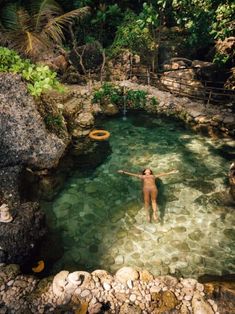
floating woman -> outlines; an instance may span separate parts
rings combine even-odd
[[[147,168],[142,171],[142,175],[128,172],[123,170],[118,170],[118,173],[124,174],[136,177],[142,180],[143,182],[143,188],[144,200],[145,208],[147,216],[147,221],[149,222],[151,221],[150,214],[150,208],[149,210],[150,204],[150,200],[151,200],[153,212],[153,217],[154,221],[158,220],[157,210],[158,211],[157,201],[158,191],[155,181],[157,178],[171,174],[177,173],[179,171],[177,170],[173,170],[169,172],[157,174],[158,175],[154,175],[152,170],[148,168]]]

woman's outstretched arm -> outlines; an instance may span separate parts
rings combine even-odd
[[[156,179],[158,177],[166,176],[170,174],[178,173],[179,171],[175,169],[171,171],[170,172],[162,173],[155,175]]]
[[[136,177],[141,178],[142,178],[142,176],[138,174],[133,173],[122,170],[118,170],[118,173],[124,174]]]

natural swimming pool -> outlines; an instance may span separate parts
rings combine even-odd
[[[220,154],[218,148],[222,140],[212,140],[191,132],[178,123],[142,114],[129,116],[127,120],[116,118],[105,121],[102,126],[111,133],[110,142],[112,152],[100,166],[87,170],[77,169],[65,184],[64,188],[52,202],[43,202],[42,204],[47,214],[50,228],[54,234],[60,235],[63,254],[54,265],[53,272],[63,269],[83,269],[88,270],[105,269],[113,273],[124,265],[144,268],[156,275],[170,274],[197,277],[204,274],[220,275],[234,272],[235,243],[234,217],[232,205],[225,196],[227,174],[230,162]],[[149,166],[155,174],[178,168],[179,173],[165,177],[158,181],[160,223],[147,223],[143,205],[140,180],[118,174],[117,170],[122,169],[137,173]]]

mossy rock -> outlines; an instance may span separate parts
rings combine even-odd
[[[52,283],[54,277],[52,276],[43,279],[39,281],[34,291],[27,297],[28,301],[32,300],[37,297],[42,295],[43,293],[47,292],[49,288]]]
[[[170,291],[165,291],[163,292],[157,293],[153,293],[152,292],[151,297],[155,304],[156,302],[156,308],[155,308],[153,313],[158,314],[164,313],[171,310],[175,309],[179,302],[176,297],[174,293]]]
[[[9,277],[11,278],[15,278],[17,275],[21,273],[20,268],[20,266],[15,264],[12,264],[8,265],[3,268],[3,272]]]

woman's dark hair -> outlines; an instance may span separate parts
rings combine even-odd
[[[150,168],[147,168],[143,170],[142,173],[144,175],[145,175],[145,171],[148,169],[150,170],[150,174],[153,175],[153,172]]]

